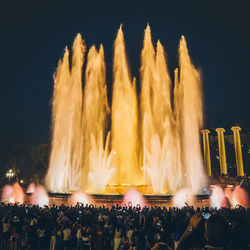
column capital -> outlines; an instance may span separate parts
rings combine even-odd
[[[225,129],[223,128],[216,128],[216,130],[215,128],[216,132],[225,132]]]
[[[205,129],[204,129],[200,131],[204,134],[208,133],[209,135],[210,131],[211,130]]]
[[[236,130],[241,131],[241,128],[238,126],[234,126],[230,129],[233,131],[238,131]]]

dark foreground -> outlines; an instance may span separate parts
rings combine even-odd
[[[1,225],[0,229],[1,237],[1,249],[112,249],[151,249],[155,244],[159,245],[152,249],[216,249],[213,247],[222,247],[217,249],[246,249],[250,244],[250,209],[239,207],[235,209],[223,208],[218,210],[207,207],[194,209],[193,207],[187,207],[180,209],[176,208],[158,207],[146,207],[142,209],[139,207],[127,207],[113,206],[112,208],[98,207],[92,205],[86,206],[79,204],[75,207],[67,206],[56,206],[40,208],[36,206],[16,205],[7,205],[1,204],[0,209]]]

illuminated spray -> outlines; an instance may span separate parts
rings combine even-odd
[[[138,149],[139,144],[138,137],[138,119],[137,100],[135,79],[132,83],[132,81],[128,67],[125,49],[125,44],[122,30],[120,26],[115,42],[114,47],[113,84],[112,110],[111,121],[111,132],[112,148],[114,151],[114,163],[116,167],[115,176],[111,183],[114,184],[128,184],[132,185],[141,184],[139,167],[138,164]]]
[[[180,188],[187,187],[197,194],[205,184],[205,180],[200,145],[200,131],[202,124],[202,96],[200,75],[191,62],[184,37],[181,38],[179,50],[179,70],[175,69],[175,79],[173,96],[171,92],[172,85],[167,66],[165,53],[162,44],[158,41],[155,49],[152,42],[150,28],[146,27],[141,57],[140,81],[141,87],[140,100],[138,100],[136,89],[136,81],[130,74],[126,57],[124,37],[121,27],[118,31],[114,46],[113,83],[113,91],[111,112],[107,101],[106,74],[103,46],[98,50],[94,47],[90,48],[87,59],[84,83],[84,92],[82,85],[82,70],[84,59],[85,47],[80,35],[76,37],[73,47],[72,66],[69,66],[69,52],[66,48],[63,59],[59,63],[54,79],[54,89],[52,111],[52,146],[49,169],[46,179],[47,187],[52,192],[69,192],[80,189],[104,194],[106,185],[120,186],[125,185],[129,186],[144,185],[152,187],[154,193],[176,193]],[[111,126],[106,126],[111,118]]]
[[[82,111],[82,104],[83,100],[82,89],[82,70],[85,48],[83,44],[81,36],[78,34],[75,39],[73,46],[72,66],[70,70],[69,63],[69,52],[67,48],[65,50],[64,57],[59,63],[57,70],[54,77],[54,89],[52,109],[52,148],[50,158],[49,169],[46,178],[47,187],[50,191],[57,192],[66,192],[78,189],[80,184],[80,180],[82,169],[83,144]]]
[[[107,129],[107,120],[110,110],[107,98],[106,79],[106,73],[103,47],[101,44],[99,51],[93,46],[90,48],[87,59],[87,63],[85,75],[84,103],[83,112],[83,122],[84,144],[83,148],[84,154],[83,163],[82,180],[81,187],[84,188],[88,183],[88,191],[100,193],[104,192],[105,188],[115,169],[112,166],[112,158],[113,154],[110,150],[110,133]],[[88,179],[84,178],[88,177]]]

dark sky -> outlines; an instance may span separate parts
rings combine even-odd
[[[49,141],[50,133],[51,100],[53,87],[53,74],[66,44],[70,47],[76,34],[81,33],[88,49],[93,43],[99,46],[103,42],[108,70],[109,78],[108,84],[110,89],[111,69],[114,39],[121,22],[124,31],[128,56],[132,73],[137,76],[143,39],[143,32],[148,22],[150,24],[154,43],[159,37],[167,52],[169,68],[171,72],[178,65],[177,56],[178,44],[181,34],[185,35],[191,57],[195,65],[202,73],[204,93],[205,126],[209,128],[216,127],[223,127],[227,129],[227,133],[231,133],[230,129],[237,121],[244,130],[250,130],[250,84],[249,80],[250,38],[250,1],[213,1],[157,1],[116,1],[112,3],[108,1],[58,1],[50,0],[47,5],[45,1],[7,1],[1,4],[0,25],[1,64],[0,131],[0,146],[22,143],[31,145]]]

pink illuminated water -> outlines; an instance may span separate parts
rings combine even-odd
[[[234,207],[238,205],[245,207],[249,207],[249,198],[247,193],[244,189],[239,186],[236,186],[232,194],[232,198],[231,203]]]
[[[215,186],[212,190],[212,192],[210,198],[210,206],[215,208],[219,208],[228,206],[228,200],[225,195],[223,189],[219,186]]]
[[[2,190],[1,199],[1,201],[5,203],[9,203],[13,192],[13,187],[10,185],[5,185]]]
[[[179,190],[174,197],[172,203],[173,206],[176,207],[181,208],[187,205],[192,206],[193,206],[195,201],[195,197],[191,189],[187,188],[186,188]]]
[[[49,198],[47,193],[44,187],[39,185],[34,188],[34,191],[31,197],[31,204],[40,206],[41,207],[49,204]]]
[[[35,189],[35,184],[33,183],[31,183],[28,187],[26,191],[26,193],[34,193]]]
[[[13,186],[7,185],[5,185],[2,191],[2,193],[1,200],[6,203],[23,203],[24,201],[24,193],[22,187],[17,183],[16,182]]]
[[[68,204],[74,206],[78,204],[76,203],[81,203],[85,205],[87,204],[91,204],[92,203],[91,200],[92,200],[90,196],[85,193],[81,191],[78,191],[74,193],[69,197],[68,202]]]
[[[139,204],[142,209],[146,204],[145,198],[144,197],[140,192],[135,189],[130,189],[124,196],[123,198],[122,205],[125,204],[128,206],[137,206]]]

